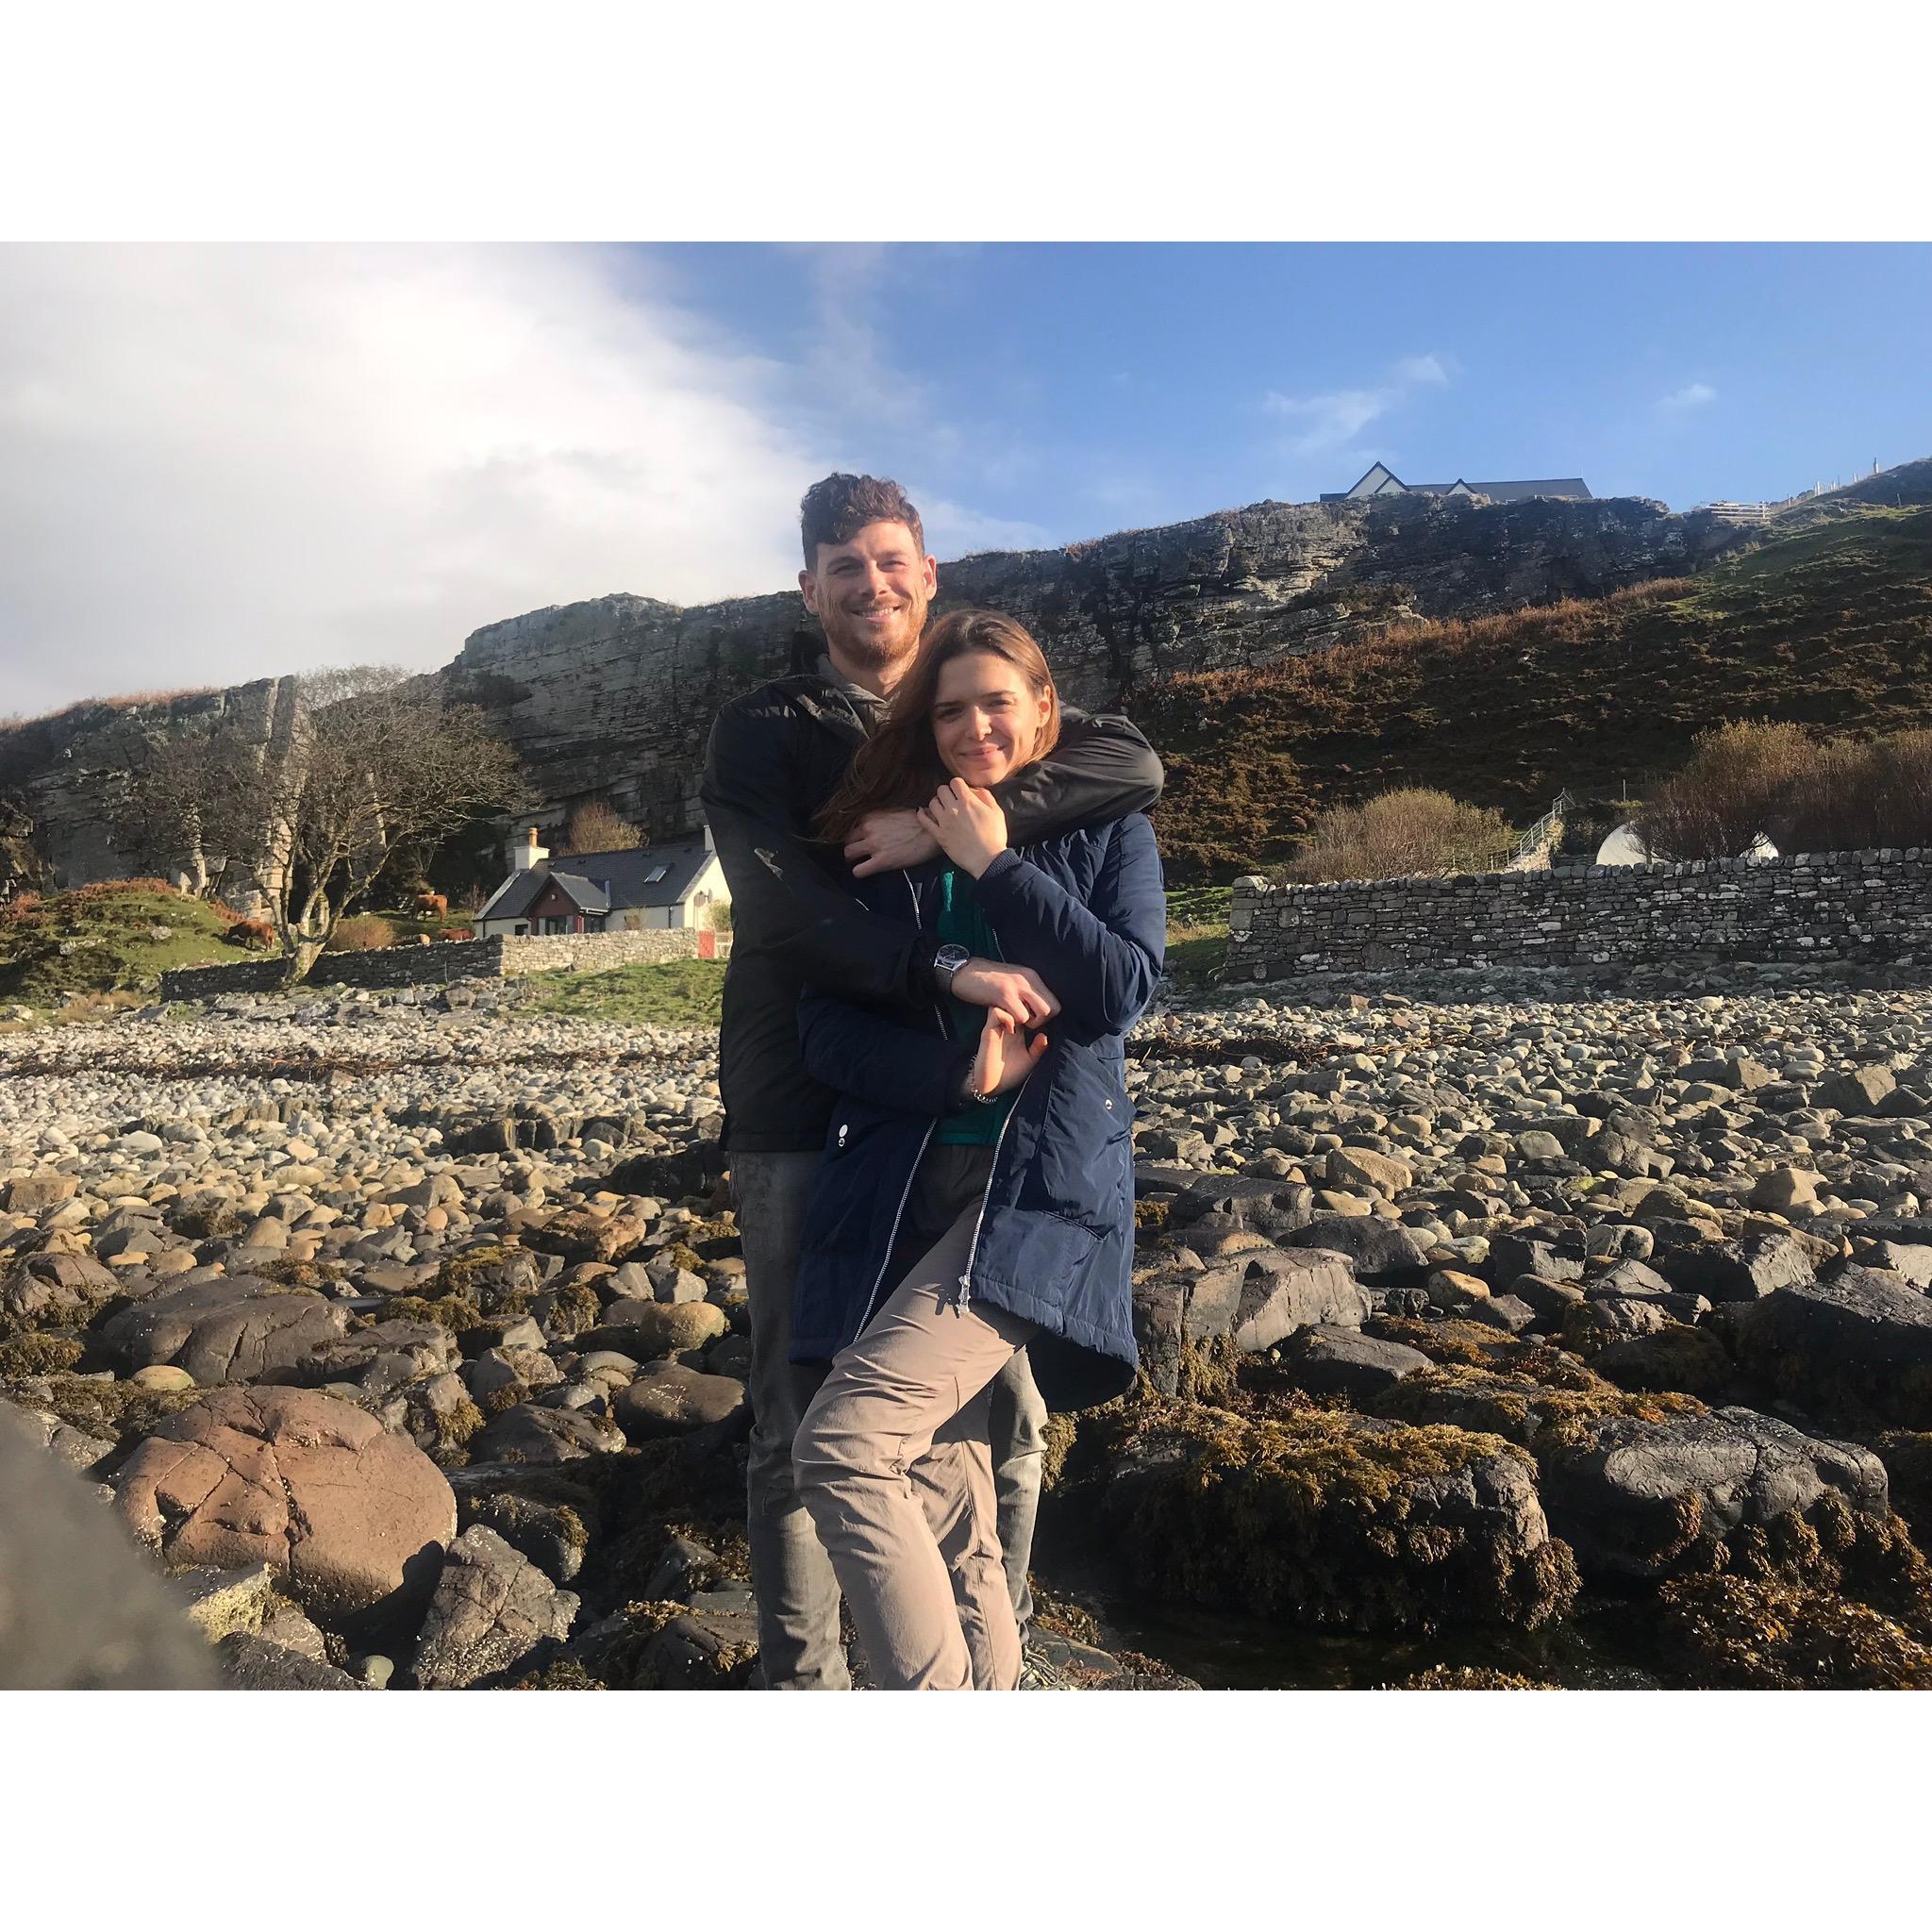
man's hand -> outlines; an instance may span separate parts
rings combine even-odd
[[[842,853],[856,878],[889,870],[906,870],[924,863],[937,856],[941,847],[912,808],[871,811],[853,828]]]
[[[1020,1032],[1005,1014],[995,1009],[988,1012],[969,1083],[973,1091],[984,1097],[1018,1089],[1048,1048],[1049,1041],[1044,1033],[1037,1033],[1030,1042],[1022,1043]]]
[[[991,792],[956,777],[941,787],[931,803],[918,811],[917,820],[954,863],[977,879],[1008,843],[1006,815]]]
[[[1015,1026],[1033,1028],[1058,1012],[1061,1005],[1034,970],[974,957],[956,971],[950,983],[953,995],[969,1004],[982,1006],[1000,1013]]]

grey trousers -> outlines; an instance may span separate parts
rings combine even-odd
[[[848,1689],[850,1679],[839,1632],[840,1588],[832,1567],[796,1487],[791,1450],[799,1423],[824,1376],[825,1366],[791,1363],[791,1294],[806,1208],[821,1157],[817,1152],[737,1152],[732,1158],[732,1190],[742,1242],[751,1324],[750,1398],[754,1415],[747,1471],[747,1530],[759,1633],[761,1680],[766,1689]],[[1021,1637],[1027,1634],[1032,1609],[1027,1574],[1040,1494],[1046,1413],[1022,1351],[999,1374],[988,1396],[999,1539]],[[943,1204],[944,1189],[920,1186],[915,1195],[936,1194],[934,1212]]]

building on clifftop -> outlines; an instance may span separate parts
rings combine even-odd
[[[1322,494],[1321,503],[1358,501],[1378,497],[1407,495],[1485,498],[1498,504],[1541,497],[1586,501],[1593,500],[1591,490],[1581,477],[1506,480],[1470,481],[1459,477],[1452,483],[1405,483],[1378,460],[1347,491]]]

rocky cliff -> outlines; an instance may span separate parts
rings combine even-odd
[[[128,875],[134,868],[116,843],[112,828],[131,776],[158,744],[229,724],[240,729],[250,746],[265,751],[286,747],[294,727],[297,679],[278,675],[234,687],[153,702],[85,704],[0,732],[0,897],[22,887],[65,889],[96,880]]]
[[[1488,613],[1685,572],[1740,535],[1706,515],[1678,516],[1645,499],[1484,506],[1429,498],[1358,505],[1264,505],[1040,553],[988,553],[941,566],[939,609],[983,604],[1018,615],[1041,639],[1067,697],[1088,708],[1131,704],[1134,692],[1171,674],[1264,665],[1412,618]],[[688,608],[626,594],[529,613],[475,632],[446,675],[453,691],[485,705],[526,761],[558,824],[577,799],[602,795],[661,838],[697,823],[696,785],[711,717],[722,701],[817,651],[818,634],[795,591]]]
[[[1690,568],[1741,536],[1706,515],[1678,516],[1643,498],[1486,505],[1405,497],[1368,504],[1268,504],[1042,552],[981,554],[941,566],[939,608],[987,604],[1019,616],[1040,636],[1069,699],[1089,708],[1131,705],[1136,692],[1173,674],[1264,665],[1418,617],[1474,615],[1602,591]],[[661,838],[697,824],[696,786],[711,718],[722,701],[816,653],[820,639],[795,591],[687,608],[627,593],[535,611],[478,629],[442,674],[452,698],[481,703],[525,759],[548,807],[537,816],[555,828],[580,799],[602,796]],[[0,734],[0,893],[29,883],[69,886],[129,870],[108,829],[118,795],[153,743],[237,717],[264,747],[289,730],[295,683],[283,676],[156,704],[90,704]]]

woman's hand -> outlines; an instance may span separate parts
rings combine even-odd
[[[1008,843],[1005,813],[991,793],[956,777],[941,786],[929,805],[919,809],[915,817],[955,864],[977,879]]]
[[[969,1084],[973,1091],[983,1096],[1012,1091],[1021,1086],[1050,1044],[1044,1033],[1036,1034],[1031,1041],[1023,1044],[1013,1022],[1003,1011],[990,1008],[984,1024]]]

